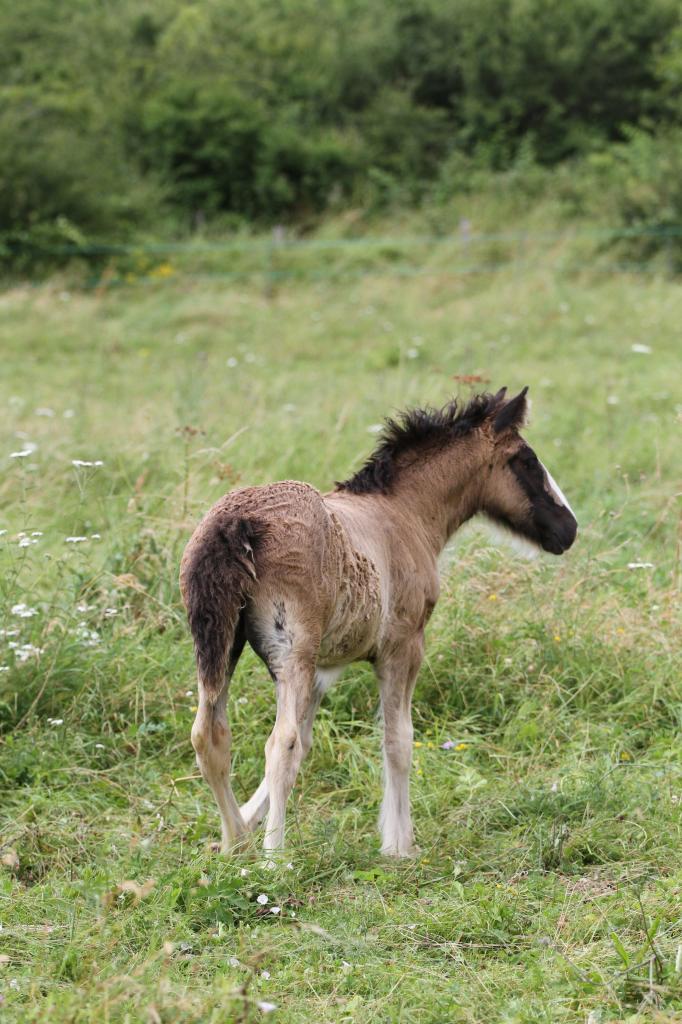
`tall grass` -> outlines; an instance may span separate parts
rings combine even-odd
[[[679,282],[655,276],[556,275],[543,265],[457,279],[438,261],[421,277],[398,278],[379,261],[366,277],[295,281],[268,293],[256,283],[173,276],[84,294],[63,282],[13,288],[0,296],[2,374],[0,587],[1,1013],[16,1021],[254,1021],[269,1013],[281,1021],[477,1021],[674,1020],[682,1011],[680,976],[680,477]],[[577,547],[563,559],[521,564],[475,529],[458,540],[449,559],[415,698],[414,812],[422,855],[406,865],[380,859],[375,826],[381,787],[376,688],[367,666],[350,669],[325,701],[291,807],[288,862],[265,863],[255,848],[229,861],[209,852],[219,824],[210,794],[195,769],[188,735],[195,703],[192,656],[176,584],[179,555],[198,515],[227,488],[298,477],[325,489],[348,474],[373,445],[375,424],[396,408],[468,393],[471,375],[492,387],[529,385],[534,404],[529,439],[572,501],[581,525]],[[241,799],[258,783],[275,701],[264,666],[246,654],[233,683],[234,786]]]

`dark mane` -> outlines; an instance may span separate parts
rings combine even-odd
[[[377,446],[360,470],[344,482],[336,482],[336,489],[349,491],[356,494],[369,493],[388,493],[397,475],[399,458],[406,453],[444,447],[453,440],[469,433],[482,424],[499,402],[500,397],[484,393],[473,397],[463,406],[455,399],[440,409],[431,408],[411,409],[399,414],[396,419],[387,419]]]

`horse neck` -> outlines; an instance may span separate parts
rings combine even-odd
[[[463,438],[452,443],[448,448],[402,468],[397,476],[392,497],[394,506],[404,517],[413,521],[436,556],[441,552],[454,532],[480,509],[486,456],[482,446],[470,438]]]

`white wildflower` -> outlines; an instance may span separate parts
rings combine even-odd
[[[11,637],[19,635],[19,627],[13,627],[6,629],[0,629],[0,637]]]
[[[249,871],[247,868],[243,867],[240,870],[240,876],[242,877],[246,877],[249,875]]]
[[[0,537],[8,533],[7,529],[0,529]]]
[[[608,395],[606,401],[608,405],[614,406],[619,404],[620,400],[618,396],[614,394],[610,394],[612,395]]]
[[[103,614],[105,618],[110,618],[116,616],[118,613],[118,609],[114,607],[106,607]]]
[[[104,744],[100,743],[96,743],[95,745],[95,749],[99,749],[103,750],[106,749]]]
[[[280,914],[281,910],[282,909],[278,906],[272,906],[270,909],[270,913],[276,916]]]
[[[32,657],[43,653],[43,649],[31,644],[27,644],[19,646],[10,644],[9,647],[16,647],[15,656],[22,664]]]
[[[262,1012],[266,1014],[275,1011],[278,1005],[267,1001],[258,1001],[257,1006]]]
[[[27,457],[32,454],[36,449],[38,445],[30,444],[26,443],[23,449],[9,454],[9,458],[14,459],[19,459]]]
[[[235,357],[231,357],[226,360],[226,364],[229,368],[233,368],[237,366],[238,365],[238,361]]]
[[[407,358],[411,359],[415,359],[418,357],[419,353],[418,349],[414,348],[411,348],[406,351]]]
[[[0,672],[7,672],[11,669],[10,668],[9,666],[0,666]]]
[[[244,705],[248,703],[248,698],[244,697],[246,696],[242,696],[237,699],[237,704]]]
[[[631,352],[639,354],[652,354],[652,348],[645,344],[636,343],[631,345]]]
[[[77,468],[82,467],[99,467],[104,465],[103,460],[90,460],[72,459],[72,465]]]
[[[34,410],[34,414],[37,416],[50,418],[54,417],[55,413],[53,409],[49,407],[39,407]]]
[[[261,893],[257,898],[257,903],[263,906],[267,904],[269,901],[267,894]]]
[[[16,616],[23,618],[29,618],[37,614],[37,609],[28,606],[24,603],[18,603],[11,607],[11,613]]]
[[[242,966],[240,960],[235,956],[231,956],[228,961],[229,965],[234,968]]]
[[[63,413],[63,417],[69,419],[74,417],[76,412],[72,409],[66,409]]]
[[[90,535],[90,539],[97,540],[101,539],[101,534],[97,533],[94,533]]]
[[[19,547],[24,548],[31,546],[32,543],[36,543],[36,541],[33,541],[28,537],[25,536],[20,538],[18,545]]]
[[[266,970],[261,971],[261,977],[265,980],[269,980],[271,976],[270,972]]]
[[[31,537],[42,537],[43,535],[43,531],[32,531],[31,533]]]
[[[89,539],[85,536],[70,536],[65,538],[65,543],[74,543],[72,544],[81,543],[86,541]]]
[[[64,720],[61,718],[49,718],[48,716],[47,721],[49,725],[55,726],[59,726],[63,724]]]
[[[631,570],[644,569],[651,569],[655,568],[654,564],[649,562],[631,562],[627,564],[627,568]]]
[[[383,429],[383,424],[372,424],[367,427],[367,432],[371,434],[376,434],[380,433]]]

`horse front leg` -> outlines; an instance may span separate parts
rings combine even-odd
[[[384,790],[379,822],[382,839],[382,853],[395,857],[414,857],[420,851],[415,844],[410,805],[409,784],[413,737],[411,709],[412,694],[423,655],[423,638],[421,633],[384,661],[377,664],[376,669],[379,680],[384,727],[383,755],[384,765]]]

